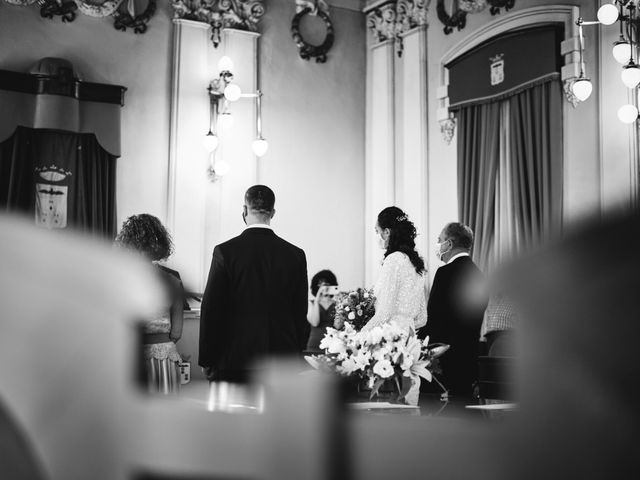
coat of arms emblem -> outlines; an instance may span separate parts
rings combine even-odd
[[[493,57],[490,57],[490,77],[492,86],[500,84],[504,81],[504,54],[499,54]]]

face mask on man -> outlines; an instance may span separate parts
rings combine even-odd
[[[450,247],[443,251],[442,248],[443,245],[449,241],[447,239],[446,241],[441,243],[439,241],[436,245],[435,253],[436,253],[437,258],[441,261],[443,261],[443,256],[451,250],[451,247]]]

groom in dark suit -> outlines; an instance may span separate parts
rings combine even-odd
[[[472,392],[472,385],[477,377],[477,358],[481,325],[488,300],[484,277],[469,255],[473,245],[473,232],[469,227],[461,223],[454,222],[446,225],[438,237],[437,255],[445,264],[436,271],[427,306],[427,324],[418,334],[423,338],[428,334],[430,343],[440,342],[450,345],[450,349],[440,358],[443,375],[443,382],[450,392],[457,395],[469,396]]]
[[[268,186],[256,185],[248,189],[245,196],[242,216],[247,226],[242,234],[215,247],[209,275],[202,302],[200,325],[199,362],[210,381],[246,382],[251,372],[260,367],[260,361],[270,357],[299,355],[305,347],[309,332],[309,325],[306,319],[307,307],[307,274],[306,257],[303,250],[277,236],[269,225],[274,215],[275,194]]]

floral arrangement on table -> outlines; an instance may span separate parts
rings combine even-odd
[[[417,381],[421,377],[428,381],[434,380],[441,385],[432,374],[439,371],[437,358],[449,348],[444,345],[428,346],[428,337],[423,341],[417,338],[414,332],[400,327],[394,322],[386,323],[365,331],[357,331],[351,323],[346,322],[342,330],[328,328],[327,333],[320,343],[320,347],[324,350],[325,354],[304,357],[316,369],[335,373],[354,380],[369,391],[369,400],[378,395],[382,385],[392,383],[396,396],[393,400],[404,401],[413,381]]]
[[[357,332],[375,315],[375,297],[372,289],[359,288],[350,292],[342,292],[337,295],[335,299],[335,309],[334,326],[338,329],[342,329],[347,323],[351,324]]]

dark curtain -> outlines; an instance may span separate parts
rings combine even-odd
[[[95,135],[18,127],[13,135],[0,145],[0,210],[33,215],[37,224],[49,228],[72,228],[112,239],[116,230],[115,180],[116,157],[108,153],[98,144]]]
[[[562,94],[560,82],[556,80],[532,87],[515,95],[509,99],[509,125],[511,132],[508,150],[513,171],[513,201],[515,216],[515,226],[523,243],[519,248],[526,249],[536,245],[560,230],[562,217],[562,187],[563,171],[562,122]]]
[[[472,105],[461,108],[457,114],[458,170],[458,183],[459,215],[460,221],[470,226],[475,234],[473,258],[476,263],[484,268],[487,264],[495,232],[495,219],[494,215],[496,183],[499,162],[500,106],[498,102],[478,105]]]
[[[562,94],[560,81],[553,79],[521,91],[504,100],[461,107],[457,114],[458,130],[458,182],[459,218],[473,229],[475,234],[474,261],[484,269],[488,268],[497,225],[495,221],[496,189],[496,180],[500,163],[500,133],[503,128],[508,130],[509,145],[501,150],[507,153],[512,172],[513,197],[502,201],[512,201],[515,225],[516,252],[520,252],[538,244],[560,230],[562,219],[562,181],[563,177],[562,148]],[[509,104],[507,125],[501,120],[500,109],[505,101]]]

